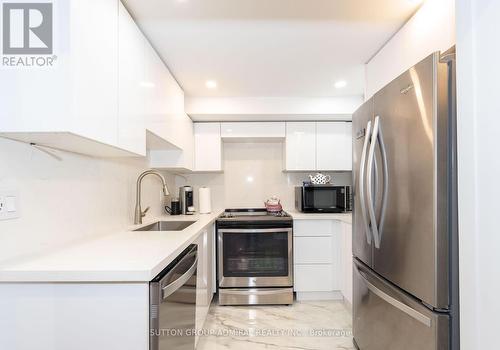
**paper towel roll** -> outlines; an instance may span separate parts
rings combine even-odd
[[[199,212],[202,214],[206,214],[211,213],[211,193],[210,188],[206,187],[201,187],[199,190]]]

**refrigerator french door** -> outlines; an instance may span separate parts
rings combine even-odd
[[[353,153],[354,209],[353,213],[354,297],[354,339],[361,350],[402,349],[398,339],[407,339],[404,349],[455,349],[458,336],[458,262],[456,258],[457,245],[455,215],[456,208],[455,141],[454,58],[453,51],[442,55],[434,53],[404,73],[378,92],[353,115]],[[396,326],[398,331],[397,337],[390,329]]]

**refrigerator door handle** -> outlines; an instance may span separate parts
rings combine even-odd
[[[376,115],[375,119],[368,158],[367,185],[367,194],[368,208],[375,247],[379,250],[381,242],[387,204],[388,184],[388,172],[386,152],[385,145],[383,140],[381,127],[380,124],[380,117]],[[378,170],[375,163],[375,149],[377,144],[379,144],[381,149],[382,162],[384,185],[383,183],[382,205],[379,219],[380,223],[377,223],[374,199],[371,191],[373,182],[373,170],[375,166],[377,172],[375,181],[378,183]],[[376,195],[378,195],[378,184],[376,187]]]
[[[428,327],[432,327],[432,319],[426,315],[413,308],[405,303],[391,296],[375,285],[378,284],[377,280],[369,277],[368,272],[366,267],[355,261],[353,266],[363,279],[363,284],[365,284],[368,290],[388,303],[406,314],[411,317]]]
[[[371,121],[368,121],[366,128],[364,143],[360,162],[359,181],[358,185],[360,202],[361,210],[365,231],[367,242],[371,246],[372,236],[367,215],[366,211],[365,192],[365,184],[364,180],[365,176],[365,167],[367,150],[370,138],[371,132]]]
[[[379,289],[369,282],[365,280],[366,285],[371,292],[379,297],[385,301],[411,317],[420,322],[428,327],[431,327],[432,323],[430,318],[412,308],[392,297],[388,295]]]
[[[380,241],[382,240],[383,230],[385,221],[385,217],[387,205],[387,201],[389,185],[389,177],[387,157],[386,149],[383,134],[382,126],[379,121],[378,130],[378,141],[380,146],[382,162],[383,174],[383,186],[382,201],[379,222],[378,228],[379,240]]]

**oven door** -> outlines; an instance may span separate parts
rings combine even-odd
[[[303,212],[342,212],[346,211],[346,186],[307,186],[303,188]]]
[[[245,229],[236,229],[218,229],[218,261],[219,287],[289,287],[293,285],[293,272],[292,247],[293,237],[291,228]]]

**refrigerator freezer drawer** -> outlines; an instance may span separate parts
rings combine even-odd
[[[354,339],[360,350],[444,350],[449,349],[449,315],[440,313],[436,313],[425,307],[420,302],[391,285],[376,275],[367,267],[355,259],[353,268],[354,280],[353,321]]]

